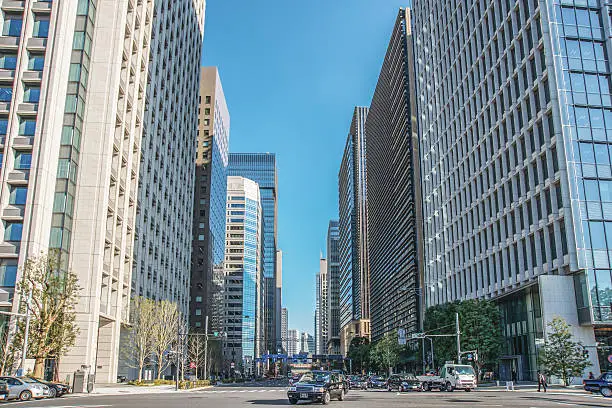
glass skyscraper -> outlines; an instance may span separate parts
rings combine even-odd
[[[339,302],[340,286],[340,264],[339,241],[339,223],[336,219],[329,222],[327,237],[327,276],[328,298],[327,309],[328,323],[328,337],[326,347],[326,354],[331,354],[336,355],[340,353],[340,306]]]
[[[281,339],[277,339],[276,332],[280,333],[281,316],[276,316],[277,304],[282,299],[277,299],[276,280],[277,224],[277,197],[278,191],[276,165],[276,155],[269,153],[230,153],[229,160],[228,175],[245,177],[258,183],[260,188],[263,213],[263,274],[265,278],[264,289],[264,337],[264,348],[272,353],[276,352],[278,348],[282,347]]]
[[[509,379],[515,370],[519,379],[536,379],[538,347],[544,342],[548,321],[559,315],[572,325],[573,335],[589,349],[592,365],[587,371],[599,372],[599,365],[609,369],[607,354],[597,349],[597,343],[610,343],[612,271],[612,109],[609,55],[612,46],[608,2],[593,0],[492,0],[477,2],[468,0],[414,1],[416,69],[422,172],[426,304],[431,305],[471,298],[496,298],[502,309],[502,329],[506,339],[500,367],[500,379]]]

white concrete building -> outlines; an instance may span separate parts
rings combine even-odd
[[[328,331],[328,303],[329,299],[328,295],[327,266],[327,260],[321,254],[320,263],[320,267],[319,271],[316,275],[316,300],[315,323],[315,334],[316,338],[315,342],[316,354],[326,354],[327,349]]]
[[[288,346],[287,349],[287,353],[290,357],[291,356],[298,354],[300,351],[300,333],[298,330],[294,329],[289,329],[288,332],[288,338],[287,342]]]
[[[281,319],[281,334],[283,353],[286,353],[288,349],[288,309],[286,308],[282,308]]]
[[[180,194],[189,195],[192,166],[175,170],[175,163],[191,164],[196,135],[199,64],[203,31],[204,1],[185,0],[170,2],[148,0],[0,1],[0,129],[2,169],[1,182],[0,288],[12,294],[21,267],[27,258],[55,248],[61,252],[61,269],[76,272],[82,289],[76,318],[80,329],[76,344],[61,361],[60,378],[68,380],[76,369],[83,369],[100,383],[116,382],[120,326],[127,322],[132,285],[139,187],[143,193],[161,188],[164,193],[152,191],[156,205],[148,216],[164,220],[164,227],[148,234],[158,236],[163,231],[188,231],[187,227],[173,224],[172,214],[185,218],[185,226],[191,225],[191,213],[179,207],[190,200],[180,199]],[[182,254],[183,248],[189,248],[190,234],[186,234],[184,243],[171,234],[155,244],[161,248],[174,248],[184,260],[186,280],[179,268],[168,263],[173,279],[168,288],[186,307],[190,253]],[[156,163],[174,164],[151,178]],[[176,194],[167,190],[168,185],[188,186]],[[17,311],[20,299],[14,299],[10,308]],[[166,66],[173,56],[177,63],[171,67]],[[140,284],[151,277],[133,278]],[[166,158],[166,152],[175,152],[176,158]],[[167,205],[171,200],[176,204],[172,212]],[[169,127],[170,122],[181,124],[181,128]],[[145,202],[139,216],[148,211]],[[163,119],[154,120],[152,114],[161,115]],[[181,175],[169,179],[166,173]]]

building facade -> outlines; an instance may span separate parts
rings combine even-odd
[[[328,318],[327,326],[328,337],[325,347],[326,354],[331,354],[338,355],[340,352],[340,304],[339,300],[340,288],[340,279],[339,222],[335,220],[329,222],[327,237],[327,277],[328,299],[327,309],[326,313]]]
[[[263,289],[262,252],[263,248],[263,219],[260,190],[258,184],[246,178],[230,176],[227,180],[227,206],[225,264],[225,274],[223,316],[223,330],[227,335],[223,342],[223,356],[226,370],[230,371],[232,363],[244,373],[252,373],[254,369],[253,362],[262,355],[263,323],[263,309],[261,293]]]
[[[306,354],[310,355],[314,354],[315,350],[314,349],[314,339],[311,333],[302,332],[300,335],[300,346],[299,353],[302,354]]]
[[[281,328],[282,350],[283,348],[282,353],[287,353],[288,351],[288,309],[286,308],[282,308],[281,317]]]
[[[363,337],[370,338],[370,310],[369,299],[370,295],[369,268],[367,252],[367,192],[366,177],[367,173],[365,143],[366,139],[365,125],[369,108],[365,107],[356,107],[353,116],[344,152],[338,177],[339,199],[339,246],[340,266],[339,286],[340,328],[340,353],[346,355],[352,339],[356,337]]]
[[[274,302],[275,310],[275,316],[279,316],[281,318],[275,319],[275,327],[276,331],[275,338],[278,340],[274,342],[277,344],[276,352],[282,352],[283,342],[286,336],[283,336],[282,330],[282,323],[283,319],[282,310],[282,282],[283,276],[282,272],[283,260],[283,253],[281,250],[277,250],[276,255],[275,297],[275,304]]]
[[[300,351],[300,332],[297,330],[293,329],[289,329],[288,332],[288,338],[287,342],[288,342],[287,354],[290,356],[297,355]]]
[[[320,261],[320,266],[319,271],[316,275],[316,303],[315,320],[316,350],[316,354],[326,354],[328,335],[328,303],[329,299],[328,296],[327,265],[327,260],[321,256]]]
[[[217,67],[203,67],[201,73],[198,139],[196,149],[196,174],[194,200],[192,250],[190,306],[190,327],[196,331],[205,327],[205,317],[209,316],[209,328],[213,331],[221,331],[221,310],[218,298],[224,282],[214,271],[223,265],[225,253],[226,204],[227,192],[227,172],[229,148],[230,117]]]
[[[422,323],[419,291],[422,252],[420,248],[420,176],[417,134],[410,9],[401,9],[394,26],[390,42],[366,121],[367,210],[368,236],[367,249],[370,279],[370,311],[372,340],[376,341],[384,335],[402,327],[410,333],[419,331]]]
[[[546,339],[547,323],[555,316],[562,316],[572,327],[574,336],[586,346],[593,364],[587,371],[611,368],[604,350],[595,351],[598,343],[609,345],[612,325],[608,295],[612,287],[610,262],[612,211],[610,152],[612,121],[609,55],[611,50],[609,8],[606,1],[540,1],[526,0],[517,2],[485,1],[478,7],[464,7],[462,13],[450,13],[460,1],[416,2],[415,13],[418,93],[419,98],[424,207],[425,283],[431,286],[426,301],[428,306],[469,298],[496,299],[502,311],[502,328],[505,339],[504,356],[500,362],[500,378],[509,378],[514,369],[520,379],[536,379],[538,350]]]
[[[276,316],[275,310],[280,312],[280,299],[276,299],[277,274],[276,270],[277,234],[277,222],[278,190],[276,164],[276,158],[274,154],[266,153],[230,153],[229,160],[228,175],[245,177],[251,179],[259,184],[262,197],[262,206],[264,214],[264,233],[263,264],[265,280],[264,303],[265,307],[264,316],[265,323],[264,340],[265,349],[273,353],[280,345],[279,340],[275,338],[277,330],[277,325],[280,325],[280,315]]]
[[[168,100],[176,97],[182,127],[179,131],[186,150],[195,141],[197,88],[198,81],[193,66],[200,61],[205,1],[176,1],[173,7],[160,1],[86,0],[67,2],[14,2],[2,0],[0,6],[3,12],[0,45],[2,56],[0,86],[0,129],[2,145],[2,239],[0,243],[0,287],[11,296],[9,309],[18,310],[20,299],[13,299],[15,281],[20,280],[19,271],[26,259],[54,249],[60,254],[60,270],[74,270],[82,288],[77,309],[77,324],[80,330],[76,343],[62,360],[59,377],[65,378],[84,365],[99,383],[115,382],[119,363],[119,344],[121,325],[129,322],[129,300],[132,292],[138,293],[140,285],[134,242],[140,231],[138,196],[144,190],[155,187],[141,163],[152,159],[147,146],[151,138],[150,131],[158,124],[149,116],[154,103],[156,111],[174,109]],[[159,68],[167,59],[168,50],[158,47],[171,36],[174,51],[186,57],[170,71],[163,74],[173,80],[165,85],[166,97],[162,100],[152,93],[160,81]],[[177,275],[168,288],[183,307],[187,298],[185,289],[189,279],[179,272],[187,263],[181,257]],[[188,194],[192,157],[188,152],[175,171],[186,179],[184,194]],[[172,235],[171,244],[184,248]],[[181,85],[174,83],[175,78],[181,78]],[[171,200],[160,201],[164,207]]]

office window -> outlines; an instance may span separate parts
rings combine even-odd
[[[200,303],[201,301],[202,303],[202,297],[200,296],[196,296],[196,302]]]
[[[13,16],[9,15],[5,17],[2,35],[6,36],[15,37],[20,37],[21,33],[23,21],[21,16]]]
[[[12,70],[16,69],[17,58],[17,54],[0,53],[0,68],[4,69],[8,69]]]
[[[36,17],[34,22],[33,35],[34,37],[41,38],[47,38],[49,33],[49,20],[45,18]]]
[[[16,282],[17,270],[18,269],[17,265],[2,265],[0,268],[0,287],[14,287]]]
[[[26,136],[34,136],[36,128],[36,120],[28,119],[22,119],[20,122],[19,131],[19,135]]]
[[[33,103],[38,103],[40,99],[40,87],[26,87],[25,89],[24,98],[24,102]]]
[[[44,65],[44,56],[41,55],[31,54],[28,63],[28,69],[34,71],[43,71]]]
[[[27,194],[27,187],[24,187],[20,186],[18,187],[11,187],[9,204],[14,205],[24,205],[26,204]]]
[[[15,156],[15,169],[25,170],[30,169],[31,165],[32,153],[17,152]]]
[[[0,87],[0,102],[11,102],[13,94],[13,90],[12,87],[5,86],[1,86],[3,87]]]
[[[200,309],[196,309],[195,312],[196,316],[201,316],[202,314],[202,310]]]
[[[0,118],[0,135],[5,135],[7,134],[8,126],[8,119],[4,118]]]
[[[14,242],[20,241],[22,237],[22,231],[23,225],[22,223],[6,222],[5,225],[5,230],[4,239],[5,241]]]

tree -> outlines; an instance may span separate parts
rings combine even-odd
[[[11,341],[11,327],[8,323],[3,326],[0,326],[0,375],[9,375],[15,361],[15,350],[14,348],[15,342]]]
[[[580,342],[573,341],[570,327],[564,319],[560,317],[556,317],[546,325],[551,329],[547,335],[540,362],[545,367],[545,371],[550,375],[554,375],[561,378],[566,387],[569,385],[573,377],[582,376],[585,369],[591,365],[589,360],[584,353],[584,348]]]
[[[202,372],[206,362],[207,356],[206,350],[207,344],[204,334],[200,333],[195,333],[189,336],[188,345],[188,357],[189,363],[193,363],[195,366],[195,372],[196,378],[200,379],[199,374],[201,370]]]
[[[394,367],[399,363],[400,355],[402,348],[398,343],[397,330],[387,334],[375,344],[372,353],[373,360],[377,362],[380,367],[386,370],[391,374]]]
[[[363,372],[368,370],[369,366],[370,354],[372,347],[368,338],[366,337],[356,337],[351,341],[347,355],[351,359],[352,363],[352,367],[353,371]]]
[[[138,369],[138,382],[142,381],[143,371],[152,355],[154,350],[153,341],[153,329],[155,322],[155,314],[156,302],[152,300],[141,297],[137,297],[131,301],[130,309],[131,325],[128,329],[128,339],[123,346],[123,351],[127,365]]]
[[[37,378],[42,378],[44,373],[44,363],[46,359],[52,356],[59,359],[73,345],[79,330],[75,323],[75,307],[77,303],[80,289],[76,275],[69,271],[61,271],[59,267],[59,255],[55,252],[48,254],[43,254],[39,257],[27,259],[23,267],[22,278],[15,290],[21,298],[30,300],[22,302],[23,308],[29,307],[30,317],[28,352],[35,360],[33,376]],[[18,328],[23,334],[26,325],[20,322]]]
[[[163,357],[170,351],[172,344],[176,344],[180,322],[180,318],[177,304],[166,300],[163,300],[156,303],[154,313],[154,322],[152,326],[152,337],[154,352],[156,359],[158,372],[157,379],[161,379],[163,373],[169,365],[171,360]]]
[[[455,314],[459,312],[462,350],[477,350],[479,355],[476,364],[481,371],[484,366],[495,364],[502,352],[503,340],[500,324],[500,312],[498,306],[490,300],[468,300],[431,307],[426,311],[425,320],[425,332],[435,334],[455,334]],[[456,339],[452,337],[437,337],[433,339],[436,360],[435,364],[439,367],[443,365],[445,361],[456,359],[457,354]]]

